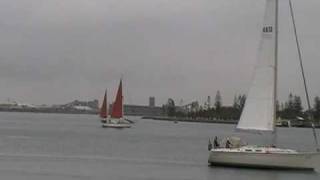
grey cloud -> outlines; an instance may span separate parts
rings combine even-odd
[[[203,0],[199,1],[189,0],[152,1],[144,0],[131,1],[101,0],[70,0],[66,1],[42,0],[15,1],[3,0],[0,4],[0,101],[10,97],[19,100],[34,103],[46,103],[50,104],[61,103],[78,98],[83,99],[100,98],[106,86],[113,95],[119,79],[123,73],[126,99],[128,103],[146,104],[148,95],[156,96],[158,104],[164,103],[168,97],[173,97],[177,100],[183,98],[185,102],[197,99],[204,100],[207,95],[214,96],[217,90],[221,90],[225,103],[231,103],[235,93],[246,93],[250,84],[260,35],[259,31],[263,17],[264,0]],[[320,95],[318,72],[320,52],[320,27],[318,23],[320,2],[316,0],[302,1],[295,0],[294,2],[306,69],[312,95]],[[280,70],[279,77],[279,94],[281,99],[285,99],[289,90],[302,95],[303,91],[298,67],[294,41],[286,1],[281,1],[281,15],[279,65]]]

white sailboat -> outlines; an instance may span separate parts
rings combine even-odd
[[[105,123],[103,123],[102,127],[119,128],[130,128],[131,126],[128,121],[124,119],[123,112],[123,104],[122,85],[122,80],[121,78],[119,85],[115,101],[112,106],[111,114],[109,118],[108,116]]]
[[[263,28],[262,29],[262,38],[260,44],[258,56],[258,62],[256,67],[252,86],[249,91],[247,100],[243,111],[240,120],[237,125],[237,129],[244,131],[253,131],[262,133],[267,132],[271,132],[276,134],[275,128],[276,120],[276,109],[277,85],[277,61],[278,39],[278,0],[266,0],[266,5]],[[208,161],[211,165],[218,165],[242,167],[267,168],[303,169],[315,169],[315,163],[320,161],[320,152],[299,152],[295,150],[278,148],[272,145],[267,146],[247,145],[241,145],[240,143],[228,148],[211,148]]]

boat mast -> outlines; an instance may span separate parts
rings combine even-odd
[[[278,7],[279,3],[278,2],[280,1],[276,0],[275,5],[276,6],[275,9],[275,52],[274,56],[275,60],[275,69],[274,73],[275,71],[275,75],[274,77],[275,79],[274,84],[275,82],[274,91],[274,109],[275,107],[274,119],[276,122],[276,109],[277,93],[277,85],[278,77],[277,79],[278,73],[278,10],[279,12]],[[275,122],[274,124],[276,124]]]
[[[123,92],[121,93],[122,97],[122,117],[124,120],[124,103]],[[122,91],[123,89],[123,82],[122,84],[123,75],[121,75],[121,81]]]
[[[309,95],[306,80],[304,70],[302,59],[302,55],[299,42],[299,39],[298,39],[296,27],[294,14],[293,12],[293,8],[291,0],[289,0],[290,12],[292,20],[294,31],[294,32],[296,43],[299,59],[302,76],[303,80],[305,93],[308,107],[308,117],[310,121],[313,120],[312,109],[311,107]],[[312,123],[312,127],[313,133],[316,149],[319,153],[320,151],[320,149],[318,145],[317,133],[316,132],[314,123]]]
[[[106,100],[105,98],[106,104],[105,110],[106,112],[106,118],[108,118],[108,109],[107,96],[107,89],[105,90],[105,94]]]
[[[274,146],[276,144],[277,134],[276,122],[277,116],[277,111],[276,107],[277,99],[277,87],[278,77],[277,79],[278,73],[278,23],[279,5],[279,0],[275,0],[275,23],[274,27],[275,35],[275,45],[274,58],[275,62],[274,69],[274,105],[274,128],[275,132],[272,134],[274,134],[273,138],[273,142]]]

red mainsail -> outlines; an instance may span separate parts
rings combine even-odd
[[[102,105],[100,111],[100,117],[103,118],[107,118],[108,113],[107,110],[107,92],[106,90],[104,97]]]
[[[115,101],[113,104],[112,109],[111,117],[114,118],[122,118],[123,116],[123,104],[122,87],[122,80],[121,78],[117,93]]]

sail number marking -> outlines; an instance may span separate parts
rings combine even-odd
[[[267,27],[263,27],[263,32],[266,33],[272,33],[273,29],[272,26],[265,26]]]

